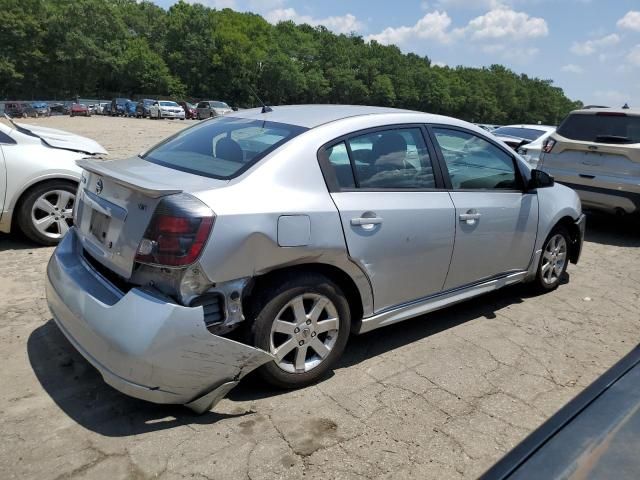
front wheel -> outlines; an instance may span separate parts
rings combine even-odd
[[[250,340],[252,344],[274,355],[275,360],[262,366],[257,372],[270,384],[283,388],[296,388],[308,385],[316,381],[330,370],[344,350],[350,330],[350,313],[348,303],[340,288],[325,276],[317,274],[306,274],[297,276],[271,287],[258,302],[258,312],[251,327]]]
[[[17,214],[18,225],[24,234],[32,240],[43,245],[56,245],[68,231],[74,218],[72,214],[77,186],[70,182],[62,180],[54,180],[37,185],[29,191],[21,201]]]
[[[559,225],[554,228],[549,235],[544,243],[535,281],[535,285],[536,289],[543,292],[555,290],[559,285],[568,265],[569,259],[569,254],[570,236],[568,230],[564,227]]]

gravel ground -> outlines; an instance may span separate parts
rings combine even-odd
[[[155,478],[265,479],[270,478],[475,478],[637,344],[640,332],[640,235],[637,222],[590,216],[581,264],[569,267],[569,278],[555,293],[532,297],[524,286],[515,286],[436,313],[351,339],[346,353],[331,376],[313,387],[285,392],[273,390],[251,375],[211,412],[197,417],[182,407],[163,407],[128,398],[104,384],[95,370],[72,348],[51,320],[44,294],[45,265],[53,249],[37,247],[17,236],[0,236],[0,363],[0,478],[104,478],[109,480]],[[117,158],[135,153],[193,122],[54,117],[31,122],[69,130],[97,139]]]

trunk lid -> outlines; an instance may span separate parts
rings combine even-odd
[[[76,163],[84,170],[76,200],[75,223],[79,239],[85,250],[98,262],[124,279],[130,279],[133,270],[137,249],[156,208],[163,197],[183,192],[191,193],[225,186],[229,182],[209,178],[175,170],[134,157],[126,160],[98,162],[90,160],[82,160]]]

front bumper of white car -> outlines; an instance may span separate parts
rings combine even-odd
[[[125,294],[119,291],[96,271],[84,258],[75,230],[71,229],[56,249],[48,264],[46,292],[49,307],[58,326],[73,345],[102,375],[107,383],[127,395],[157,403],[184,404],[198,412],[206,411],[226,395],[248,372],[274,359],[269,353],[210,333],[205,327],[202,307],[184,307],[152,293],[134,287]]]
[[[163,110],[160,110],[160,116],[163,118],[179,118],[184,119],[185,117],[185,112],[183,111],[179,112]]]

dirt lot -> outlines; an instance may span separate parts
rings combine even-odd
[[[199,417],[180,407],[162,407],[128,398],[105,385],[95,370],[70,346],[51,320],[44,294],[45,265],[53,249],[36,247],[19,237],[0,236],[0,363],[0,478],[104,478],[108,480],[154,478],[266,479],[271,478],[475,478],[633,347],[640,337],[640,228],[627,222],[590,216],[581,264],[569,267],[569,281],[551,294],[531,297],[525,287],[513,287],[446,310],[351,339],[345,355],[332,376],[317,385],[293,392],[274,391],[250,376],[211,412]],[[103,143],[116,158],[137,152],[192,122],[58,117],[36,121],[41,124],[88,135]]]

